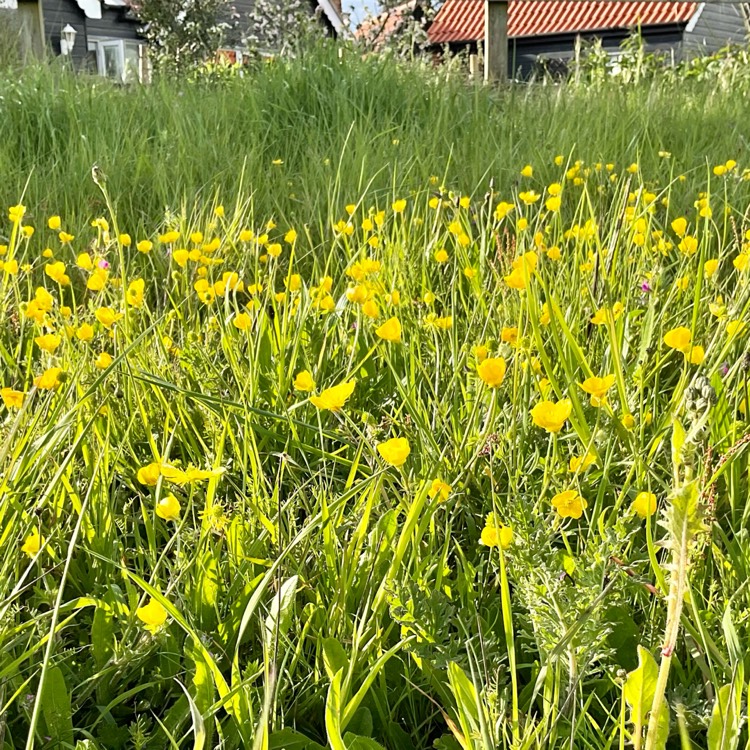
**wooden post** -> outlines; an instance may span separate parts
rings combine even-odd
[[[486,82],[505,82],[508,77],[508,55],[507,16],[508,4],[507,0],[484,0],[485,10],[484,60],[484,77]]]
[[[479,72],[478,58],[477,54],[471,54],[469,57],[469,72],[471,80],[475,80],[478,78]]]

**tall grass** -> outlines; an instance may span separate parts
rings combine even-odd
[[[464,78],[426,66],[402,66],[373,57],[363,60],[351,51],[340,61],[334,49],[323,49],[298,61],[274,60],[246,77],[214,84],[163,82],[147,87],[117,87],[102,80],[70,75],[46,66],[0,80],[0,113],[3,123],[0,164],[4,179],[0,190],[6,204],[23,198],[40,211],[65,211],[67,215],[85,217],[102,209],[101,197],[89,177],[92,164],[98,164],[109,179],[123,226],[135,231],[162,218],[165,210],[179,210],[181,201],[218,196],[229,203],[239,194],[252,194],[258,213],[283,215],[316,227],[332,218],[331,198],[345,203],[366,191],[374,195],[408,192],[435,174],[442,181],[474,186],[478,195],[491,185],[503,191],[515,184],[517,162],[549,163],[554,155],[585,148],[590,160],[642,161],[645,170],[654,168],[659,149],[672,151],[676,170],[696,167],[696,154],[716,164],[747,145],[749,133],[742,92],[722,93],[705,81],[680,85],[648,81],[633,87],[605,86],[596,91],[564,85],[521,87],[498,93],[466,85]]]
[[[292,64],[277,60],[241,80],[123,89],[41,68],[2,82],[2,116],[11,125],[0,145],[3,207],[0,301],[0,747],[114,748],[477,749],[736,747],[748,743],[744,702],[747,653],[747,402],[750,248],[742,102],[702,82],[675,89],[660,79],[632,87],[541,86],[492,92],[434,70],[320,51]],[[337,410],[321,409],[324,388],[356,380],[351,397]],[[548,401],[570,405],[557,426],[531,410]],[[581,384],[608,375],[606,394],[591,399]],[[390,438],[407,438],[410,455],[393,456],[383,446]],[[397,318],[402,341],[389,341],[380,325]]]

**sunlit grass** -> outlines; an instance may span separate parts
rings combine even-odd
[[[740,742],[747,602],[747,345],[750,255],[746,209],[750,188],[741,153],[707,131],[714,112],[697,124],[681,111],[682,92],[653,89],[482,91],[417,70],[352,59],[345,70],[322,54],[304,63],[271,65],[254,79],[214,89],[187,86],[172,100],[175,84],[102,94],[113,111],[91,130],[85,124],[101,105],[84,82],[40,72],[2,86],[25,105],[8,110],[15,127],[0,149],[8,165],[0,249],[0,530],[0,669],[6,746],[168,747],[437,748],[663,747],[667,711],[671,746],[734,747]],[[57,105],[31,94],[30,80],[67,87]],[[32,125],[34,107],[65,110],[65,117]],[[614,129],[582,114],[588,109],[621,116]],[[716,113],[736,112],[737,103],[714,93]],[[624,142],[633,121],[644,129]]]

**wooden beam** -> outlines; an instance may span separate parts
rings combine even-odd
[[[507,16],[508,4],[507,0],[484,0],[485,9],[484,62],[484,77],[486,82],[505,82],[508,77],[508,55]]]

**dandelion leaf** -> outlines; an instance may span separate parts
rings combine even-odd
[[[73,742],[73,730],[70,695],[62,671],[59,667],[53,666],[47,672],[41,698],[41,713],[46,725],[48,735],[55,738],[62,745],[66,744],[70,746]]]
[[[652,654],[641,646],[638,646],[638,667],[629,673],[623,687],[623,696],[630,710],[630,721],[635,725],[644,725],[647,712],[649,711],[653,702],[656,687],[658,672],[658,666]]]

